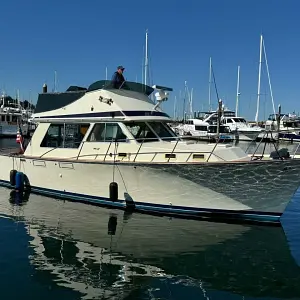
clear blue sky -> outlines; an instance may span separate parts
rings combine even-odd
[[[126,80],[141,80],[144,41],[146,27],[149,31],[149,43],[151,76],[154,83],[173,87],[174,91],[164,108],[173,115],[174,96],[184,89],[184,80],[194,91],[194,110],[207,108],[208,94],[209,57],[212,57],[217,86],[219,94],[229,108],[235,109],[235,100],[237,73],[237,66],[241,65],[240,90],[240,113],[249,119],[254,119],[256,102],[259,54],[259,40],[261,32],[264,36],[274,96],[275,105],[281,104],[285,112],[300,111],[299,101],[300,73],[300,20],[299,16],[300,0],[191,0],[181,1],[161,0],[144,1],[138,0],[116,1],[76,0],[26,0],[3,0],[1,4],[1,44],[0,87],[13,96],[19,88],[21,97],[28,99],[30,91],[34,103],[45,81],[52,90],[55,70],[58,76],[58,90],[63,91],[70,85],[87,86],[93,82],[105,78],[105,69],[107,65],[110,78],[117,65],[121,64],[126,67]],[[268,94],[261,97],[260,120],[272,112],[266,72],[263,65],[262,82],[262,93]],[[213,89],[212,99],[216,104],[216,96]],[[181,104],[178,110],[182,111]]]

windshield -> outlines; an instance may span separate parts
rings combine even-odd
[[[157,141],[159,140],[153,132],[145,122],[129,122],[124,124],[126,125],[126,126],[135,139],[139,142],[150,142]]]
[[[224,113],[223,113],[225,117],[235,117],[235,113],[231,111],[224,111]]]
[[[127,122],[125,124],[128,129],[135,139],[139,142],[150,142],[157,141],[160,139],[159,138],[167,141],[176,140],[176,136],[174,132],[168,127],[168,125],[161,122]]]
[[[126,80],[120,89],[133,91],[145,94],[148,96],[155,90],[152,87],[139,83],[127,81]],[[112,82],[109,80],[101,80],[96,82],[95,82],[89,86],[88,91],[91,91],[99,89],[108,89],[106,90],[114,89]]]
[[[220,133],[230,133],[230,128],[227,126],[220,126]],[[211,124],[208,128],[208,132],[211,133],[217,133],[217,126],[213,126]]]
[[[160,122],[148,122],[148,123],[153,130],[159,137],[160,138],[167,141],[176,140],[176,136],[174,132],[171,130],[167,124]]]
[[[246,123],[246,120],[242,118],[234,118],[232,119],[236,122]]]

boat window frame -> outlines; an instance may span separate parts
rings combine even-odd
[[[208,132],[208,127],[210,126],[206,125],[195,125],[195,131],[206,132]],[[199,129],[200,128],[202,129]]]
[[[220,125],[219,130],[220,128],[219,134],[230,134],[231,132],[230,127],[227,125]],[[215,125],[209,125],[207,129],[207,133],[209,133],[216,134],[218,129],[216,128],[219,126]],[[208,130],[211,128],[215,128],[217,130],[210,131],[212,130]]]
[[[123,123],[117,122],[95,122],[91,128],[91,129],[86,138],[85,142],[92,143],[103,143],[120,142],[128,142],[129,140],[128,134],[125,132],[121,125]],[[122,133],[125,137],[125,139],[115,139],[107,140],[105,139],[106,135],[106,130],[107,124],[115,124],[118,126]],[[104,140],[90,140],[94,130],[96,127],[96,126],[100,125],[104,124],[105,128],[105,135]]]
[[[161,140],[157,134],[155,132],[152,127],[150,127],[147,121],[139,120],[133,121],[124,121],[123,124],[125,125],[126,129],[130,134],[131,135],[133,140],[138,143],[152,142],[156,142],[161,141]],[[131,124],[129,123],[137,123],[137,124],[141,123],[145,124],[146,128],[147,126],[149,130],[155,137],[153,138],[143,138],[137,137],[132,133],[130,129],[129,129],[127,124]]]
[[[146,123],[159,139],[161,141],[174,141],[178,139],[178,138],[174,132],[170,129],[169,131],[168,126],[165,126],[164,122],[165,123],[167,122],[157,121],[147,121]],[[160,123],[165,129],[166,130],[170,133],[171,137],[166,137],[168,138],[164,137],[165,138],[160,137],[156,131],[155,131],[151,125],[151,123]]]

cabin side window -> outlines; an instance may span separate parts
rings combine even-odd
[[[113,142],[111,141],[125,142],[127,139],[127,137],[123,132],[119,124],[115,123],[98,123],[96,124],[95,124],[90,135],[87,140],[91,142]]]
[[[51,124],[48,129],[46,134],[40,146],[42,147],[59,148],[78,148],[80,145],[89,127],[89,124]]]
[[[12,121],[13,123],[17,123],[18,121],[18,116],[14,115],[12,115]]]
[[[207,126],[201,126],[197,125],[196,127],[195,125],[195,130],[200,131],[207,131]]]

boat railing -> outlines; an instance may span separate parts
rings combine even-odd
[[[78,154],[74,157],[70,157],[67,159],[74,159],[78,160],[80,158],[95,157],[96,160],[99,157],[103,157],[103,161],[107,161],[107,157],[113,157],[116,161],[116,157],[120,157],[120,152],[118,152],[118,148],[120,143],[127,143],[132,141],[138,143],[137,151],[133,152],[130,152],[130,156],[133,156],[132,162],[136,162],[139,157],[153,154],[153,158],[148,161],[151,162],[154,160],[157,155],[169,155],[166,158],[166,162],[170,162],[172,155],[187,154],[186,162],[188,162],[190,158],[193,154],[208,154],[207,159],[204,161],[208,162],[213,154],[221,160],[226,161],[225,159],[215,153],[215,149],[216,150],[219,143],[217,141],[211,151],[183,151],[177,150],[178,144],[184,141],[179,137],[166,137],[159,140],[155,138],[155,140],[159,141],[174,142],[174,146],[169,150],[147,151],[141,151],[143,147],[147,146],[149,142],[153,142],[154,138],[142,138],[137,141],[136,139],[113,139],[107,142],[107,149],[101,153],[81,154],[85,144],[88,143],[94,143],[90,141],[72,142],[73,146],[77,145],[78,143],[78,147],[73,147],[74,149],[79,148]],[[64,147],[62,145],[48,149],[42,154],[37,157],[42,158],[46,155],[53,151]],[[95,151],[99,148],[94,148]]]
[[[133,162],[140,161],[146,161],[140,157],[152,155],[147,162],[153,162],[158,154],[166,156],[164,162],[177,161],[173,159],[179,155],[187,155],[180,162],[188,162],[193,154],[205,154],[204,158],[200,160],[203,162],[209,162],[212,156],[217,158],[222,161],[226,161],[227,160],[220,156],[215,151],[221,143],[218,139],[213,147],[205,151],[198,150],[190,151],[178,150],[178,146],[180,142],[189,142],[177,136],[173,137],[158,138],[140,138],[139,140],[126,138],[127,139],[112,139],[108,141],[104,149],[101,147],[103,151],[100,153],[81,154],[86,143],[92,144],[94,142],[86,141],[70,142],[74,145],[71,147],[65,147],[66,145],[62,144],[62,145],[45,149],[45,152],[40,155],[33,157],[41,159],[50,153],[60,148],[79,149],[78,153],[74,156],[66,158],[65,159],[79,160],[81,158],[87,158],[94,157],[95,160],[99,157],[103,157],[103,161],[120,160],[130,157],[129,161]],[[155,149],[148,151],[144,148],[149,145],[149,142],[153,142],[154,139],[158,142],[163,141],[167,143],[171,143],[173,146],[168,149],[155,150]],[[123,153],[118,150],[119,144],[124,143],[128,143],[133,142],[137,144],[133,152]],[[12,147],[8,148],[4,148],[0,149],[0,155],[18,156],[21,154],[16,147]],[[264,158],[265,146],[262,154],[257,154],[257,151],[262,143],[262,139],[251,156],[251,161]],[[275,144],[275,150],[280,158],[278,147]],[[267,131],[263,134],[270,134],[272,138],[272,131],[268,132]],[[191,140],[191,144],[197,144],[197,141]],[[299,144],[295,153],[299,149],[300,145]],[[290,157],[295,159],[295,154]],[[93,148],[96,150],[101,148]]]
[[[260,160],[264,158],[267,142],[265,140],[264,144],[263,151],[260,155],[256,154],[265,137],[268,137],[270,134],[270,140],[273,141],[273,145],[276,152],[281,161],[282,160],[285,158],[281,157],[281,156],[279,152],[279,144],[278,135],[277,138],[273,137],[273,135],[274,131],[270,130],[266,130],[263,132],[264,134],[256,148],[251,156],[251,160]],[[246,153],[247,153],[250,146],[250,143],[246,151]],[[293,156],[292,158],[294,158]]]

